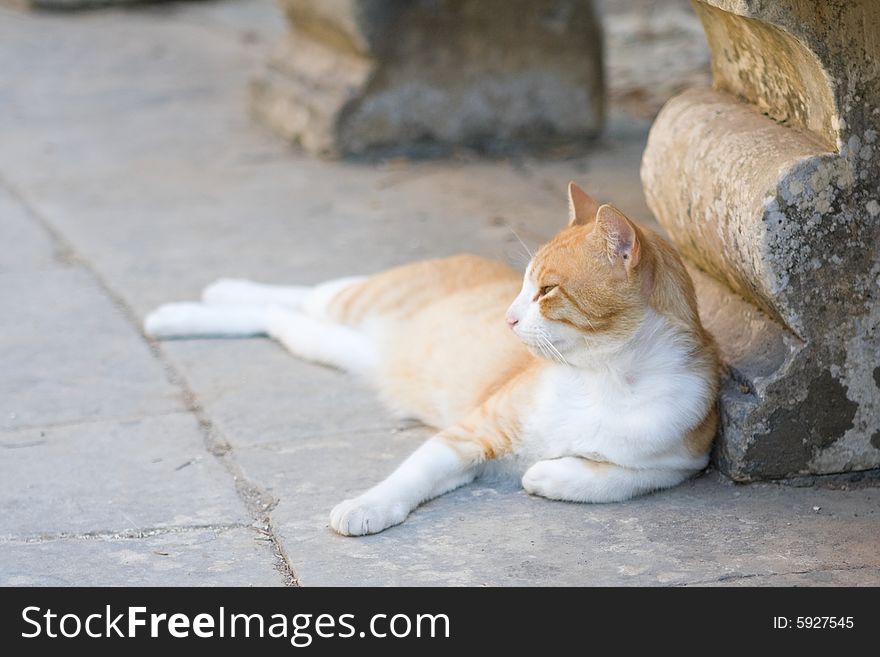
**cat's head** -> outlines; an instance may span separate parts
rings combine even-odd
[[[646,240],[651,238],[611,205],[601,205],[573,183],[569,184],[570,215],[568,227],[537,251],[525,272],[522,290],[507,311],[507,320],[513,331],[535,354],[549,359],[563,360],[573,365],[583,365],[600,354],[615,351],[631,338],[650,308],[648,299],[651,285],[651,273],[645,265]]]

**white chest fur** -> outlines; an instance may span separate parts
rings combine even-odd
[[[684,443],[686,434],[701,421],[707,409],[709,386],[692,361],[692,343],[655,314],[647,319],[626,350],[610,356],[588,369],[560,365],[547,368],[539,381],[537,401],[524,426],[521,454],[528,460],[552,459],[564,456],[579,456],[635,468],[658,467],[685,468],[703,467],[706,457],[690,455]]]

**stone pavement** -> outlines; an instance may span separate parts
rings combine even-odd
[[[302,157],[252,121],[246,110],[246,83],[283,27],[272,0],[229,0],[71,14],[33,14],[0,6],[0,265],[0,584],[373,585],[596,585],[880,584],[880,490],[857,475],[814,488],[769,484],[735,486],[712,472],[670,491],[622,504],[583,506],[531,498],[512,484],[482,481],[425,505],[402,526],[359,540],[335,536],[326,525],[332,505],[376,482],[424,438],[424,429],[391,422],[366,389],[337,372],[296,361],[268,340],[148,342],[138,328],[145,313],[160,302],[195,298],[203,285],[220,276],[242,276],[270,282],[306,283],[465,250],[522,264],[525,258],[513,231],[532,246],[553,233],[565,218],[565,183],[573,178],[637,218],[648,220],[637,173],[647,125],[615,115],[609,133],[588,156],[487,161],[469,156],[438,162],[327,163]]]

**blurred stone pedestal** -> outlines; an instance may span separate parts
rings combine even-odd
[[[127,5],[144,4],[153,0],[0,0],[0,4],[5,1],[12,5],[44,10],[73,11],[82,9],[99,8],[120,5]]]
[[[880,466],[880,212],[880,4],[872,0],[775,0],[694,0],[712,52],[713,89],[687,91],[666,103],[652,129],[641,167],[647,203],[682,253],[711,277],[701,300],[710,328],[715,331],[732,371],[722,397],[722,431],[716,458],[721,469],[739,481],[866,469]],[[730,304],[743,305],[731,314]]]
[[[375,151],[403,151],[462,145],[492,149],[565,143],[595,137],[603,123],[603,87],[600,28],[589,0],[324,0],[280,0],[289,20],[290,34],[275,50],[263,75],[252,83],[252,106],[259,119],[310,152],[326,155],[360,154]]]

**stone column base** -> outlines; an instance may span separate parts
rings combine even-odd
[[[715,456],[720,468],[738,481],[862,470],[880,466],[880,134],[880,40],[880,4],[867,0],[804,2],[800,0],[693,0],[712,49],[714,89],[688,91],[669,101],[653,125],[641,167],[647,203],[683,254],[700,270],[701,306],[708,327],[716,333],[731,373],[722,394],[722,429]]]
[[[255,114],[269,126],[312,153],[332,156],[466,145],[486,149],[526,147],[593,138],[603,123],[603,88],[600,28],[589,1],[557,0],[442,0],[403,2],[391,0],[337,0],[321,4],[303,0],[282,0],[291,26],[290,35],[275,50],[263,75],[252,84],[252,104]]]

